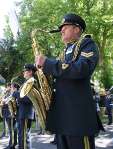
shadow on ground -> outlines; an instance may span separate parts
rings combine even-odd
[[[49,142],[53,141],[54,136],[50,135],[42,135],[32,134],[32,149],[37,149],[35,148],[42,149],[57,149],[55,148],[57,147]]]
[[[34,130],[31,134],[32,144],[32,149],[56,149],[56,146],[50,143],[53,140],[54,136],[52,135],[46,135],[48,134],[42,135],[38,135],[38,133],[36,130],[34,133]],[[113,149],[113,125],[105,125],[106,132],[101,132],[99,136],[97,137],[96,138],[96,149]],[[0,139],[0,149],[4,149],[8,144],[8,142],[9,138],[4,137],[3,139]]]

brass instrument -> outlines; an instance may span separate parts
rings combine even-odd
[[[9,95],[10,93],[10,92],[6,90],[6,91],[1,98],[0,106],[2,106],[0,108],[2,108],[4,104],[7,104],[11,115],[11,130],[12,132],[10,137],[12,138],[12,142],[10,143],[14,144],[14,132],[13,123],[13,119],[15,116],[17,111],[16,104],[16,100],[11,96],[13,95]],[[1,114],[2,116],[2,111]]]
[[[1,95],[0,100],[0,115],[2,118],[2,105],[3,107],[2,99],[3,97]]]
[[[43,99],[39,90],[35,85],[35,80],[33,76],[32,78],[28,79],[24,85],[23,86],[20,92],[20,97],[22,98],[27,95],[30,99],[32,102],[35,109],[37,115],[39,119],[39,122],[42,128],[45,128],[45,124],[46,116],[45,112],[46,110],[45,106],[43,102]]]
[[[47,78],[43,72],[42,69],[38,69],[36,73],[37,73],[38,79],[40,86],[40,91],[43,98],[46,106],[46,110],[50,109],[49,108],[49,107],[51,100],[52,94],[52,90],[49,84],[48,80],[52,79],[51,78]],[[31,38],[32,36],[33,48],[33,52],[35,57],[38,56],[36,55],[42,53],[38,50],[39,48],[39,46],[36,42],[36,38],[35,38],[37,31],[41,31],[44,32],[44,30],[35,29],[32,33]],[[50,75],[49,77],[51,77]]]
[[[2,118],[2,108],[4,104],[4,99],[6,94],[7,96],[7,91],[5,91],[0,97],[0,115]]]
[[[15,116],[17,112],[16,99],[15,101],[14,96],[13,98],[11,94],[10,96],[8,96],[5,100],[5,104],[7,104],[11,115],[11,117],[15,117]]]
[[[12,96],[8,96],[8,97],[4,99],[4,98],[3,96],[0,100],[0,112],[1,116],[3,115],[1,114],[2,112],[1,113],[3,105],[6,104],[7,104],[11,115],[13,118],[16,114],[17,110],[16,106],[16,102],[14,98]]]
[[[33,104],[36,111],[36,113],[38,116],[38,117],[41,127],[45,129],[46,116],[46,112],[49,110],[49,106],[51,102],[52,96],[52,90],[50,86],[47,78],[44,74],[42,70],[43,69],[38,69],[36,72],[37,77],[38,81],[35,80],[34,77],[31,78],[26,81],[22,88],[20,92],[20,97],[23,98],[26,94],[29,97]],[[36,57],[38,53],[39,55],[40,50],[39,52],[39,44],[37,45],[35,36],[36,36],[37,31],[38,31],[40,30],[35,30],[33,31],[32,32],[32,36],[31,34],[33,45],[32,43],[33,48],[33,52],[35,57]]]
[[[3,97],[2,95],[0,98],[0,107],[4,106],[3,105],[2,99]]]
[[[0,107],[4,106],[3,105],[3,99],[5,98],[5,94],[7,94],[6,90],[0,97]]]
[[[13,124],[14,118],[16,114],[17,110],[16,103],[16,101],[12,95],[10,95],[4,99],[4,103],[7,104],[11,115],[11,130],[12,132],[10,137],[12,138],[12,142],[10,143],[14,144],[14,129]]]

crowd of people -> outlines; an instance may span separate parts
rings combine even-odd
[[[99,132],[100,130],[105,131],[99,116],[99,101],[101,97],[95,92],[94,88],[91,88],[91,77],[95,69],[99,59],[98,47],[95,42],[90,35],[85,35],[83,34],[86,28],[86,23],[84,19],[80,16],[73,13],[69,13],[64,16],[62,23],[57,30],[50,31],[53,33],[60,32],[61,38],[65,46],[65,50],[63,50],[61,59],[51,59],[43,55],[38,54],[35,59],[35,66],[32,64],[25,64],[23,74],[26,80],[34,76],[37,69],[41,69],[43,73],[47,76],[49,75],[53,77],[52,90],[53,88],[52,98],[49,109],[47,112],[46,121],[46,130],[50,132],[55,135],[55,142],[57,146],[57,149],[95,149],[95,137]],[[8,125],[10,138],[8,148],[14,148],[18,141],[18,145],[19,149],[25,149],[30,147],[29,135],[32,121],[34,117],[34,113],[33,104],[27,96],[20,98],[19,94],[19,90],[20,86],[14,82],[6,87],[6,93],[4,97],[3,104],[2,114]],[[105,101],[106,108],[108,115],[108,124],[112,124],[112,116],[110,100],[111,102],[111,96],[108,91],[105,97]],[[11,96],[15,99],[17,108],[15,115],[11,114],[5,101],[7,100],[7,96]],[[16,123],[17,127],[14,127]]]

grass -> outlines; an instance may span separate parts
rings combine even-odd
[[[1,120],[0,125],[0,133],[1,135],[3,128],[3,124]]]

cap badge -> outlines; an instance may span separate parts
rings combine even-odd
[[[65,22],[65,18],[63,18],[61,23],[63,24]]]

